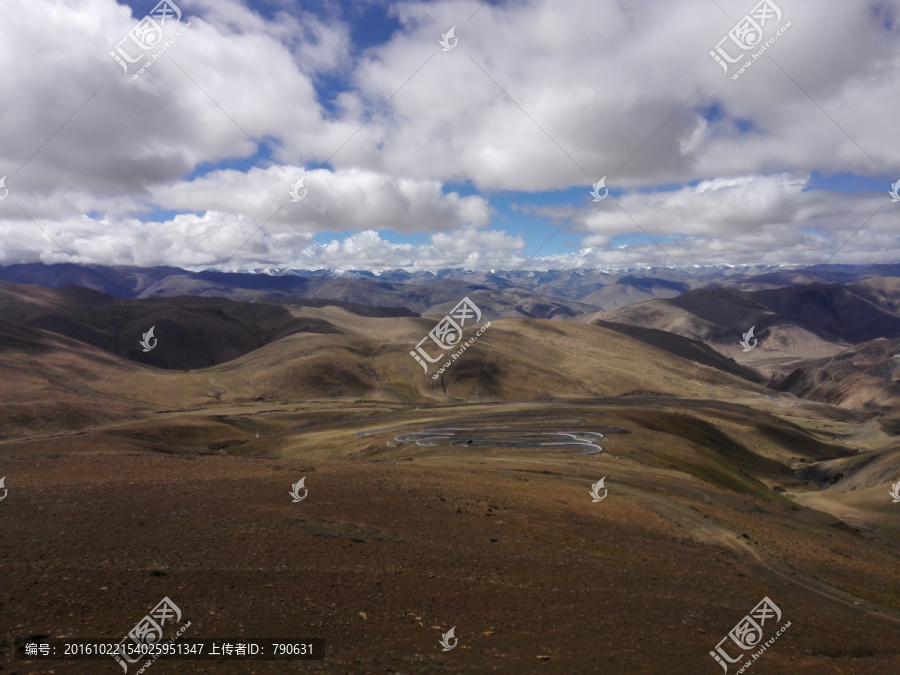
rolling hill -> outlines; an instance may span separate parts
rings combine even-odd
[[[600,312],[579,320],[599,319],[670,332],[704,342],[724,354],[738,356],[739,361],[773,373],[780,372],[801,360],[823,356],[832,356],[848,346],[882,338],[900,338],[900,318],[878,307],[872,300],[871,286],[868,282],[856,287],[820,283],[748,292],[733,289],[713,288],[693,290],[671,299],[650,301],[608,312]],[[741,358],[740,338],[750,327],[754,327],[759,349]],[[867,291],[862,296],[853,291],[860,289]]]
[[[625,324],[497,316],[509,291],[468,289],[484,311],[483,321],[464,329],[467,340],[486,329],[436,380],[409,353],[459,299],[434,303],[435,317],[333,300],[281,297],[267,303],[192,296],[121,299],[83,288],[50,288],[0,283],[0,475],[6,478],[1,561],[14,589],[3,606],[47,635],[116,635],[150,606],[169,596],[190,616],[197,635],[316,635],[337,646],[319,666],[342,671],[447,670],[435,637],[455,625],[460,638],[456,670],[591,672],[601,664],[613,670],[696,672],[718,640],[763,597],[771,597],[799,627],[765,657],[776,672],[891,672],[900,661],[897,549],[900,537],[887,488],[895,476],[900,430],[897,414],[854,398],[871,379],[893,387],[895,338],[867,341],[793,379],[832,377],[829,367],[853,368],[855,374],[809,388],[807,400],[766,388],[753,368],[686,336]],[[157,321],[159,344],[148,355],[132,351],[146,320]],[[293,503],[289,488],[303,477],[310,495]],[[282,662],[260,662],[259,672],[283,672]],[[604,500],[595,503],[589,490],[604,479]],[[579,646],[602,642],[602,661]],[[91,674],[97,664],[84,661],[68,669]],[[820,396],[847,380],[853,390]],[[786,299],[784,313],[805,316]],[[718,331],[712,310],[702,320]],[[13,649],[0,635],[0,653]],[[388,654],[371,648],[391,642]]]

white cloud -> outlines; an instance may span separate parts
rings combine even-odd
[[[462,197],[456,193],[444,193],[439,182],[398,179],[368,171],[331,172],[326,170],[306,170],[301,167],[273,167],[268,169],[253,168],[246,172],[231,170],[216,171],[194,181],[178,183],[153,190],[152,201],[164,209],[201,211],[207,208],[242,215],[259,223],[270,221],[273,227],[282,224],[311,232],[341,229],[354,230],[373,228],[410,232],[443,230],[466,226],[485,227],[490,219],[488,203],[479,196]],[[299,203],[292,202],[289,193],[290,186],[301,176],[308,195]]]
[[[611,203],[607,201],[581,213],[575,219],[571,230],[591,233],[582,240],[582,246],[607,246],[615,235],[641,235],[647,244],[630,247],[629,257],[648,246],[643,254],[650,259],[667,254],[677,263],[778,263],[788,260],[805,263],[824,263],[844,242],[852,241],[852,262],[864,263],[892,261],[898,243],[889,213],[871,217],[885,201],[878,195],[850,198],[838,193],[808,189],[810,178],[779,174],[768,176],[744,176],[700,182],[697,186],[666,192],[625,194]],[[595,256],[610,263],[622,259],[622,251],[599,253]],[[884,246],[892,238],[893,245]]]
[[[868,3],[778,1],[792,27],[736,82],[725,76],[708,53],[755,1],[654,0],[643,3],[538,0],[483,5],[477,0],[395,3],[391,9],[403,24],[387,43],[359,52],[335,5],[325,4],[319,14],[286,9],[268,21],[237,0],[198,0],[181,3],[192,25],[137,82],[126,76],[108,53],[140,17],[130,17],[109,0],[6,0],[0,35],[3,146],[0,150],[0,176],[6,175],[11,196],[0,203],[0,263],[62,255],[15,205],[20,204],[62,247],[82,262],[200,265],[228,256],[269,217],[268,225],[241,250],[238,260],[296,261],[311,255],[369,266],[344,236],[333,245],[310,249],[313,233],[345,230],[368,245],[386,260],[409,260],[412,265],[514,265],[536,246],[498,230],[486,196],[498,190],[543,191],[585,186],[607,174],[610,188],[627,189],[620,206],[677,257],[692,261],[759,262],[770,254],[819,263],[881,205],[874,196],[808,190],[810,174],[860,173],[893,182],[900,134],[895,118],[900,88],[899,0]],[[612,198],[579,214],[569,231],[581,235],[585,250],[547,263],[584,264],[663,255],[650,242],[610,251],[616,235],[639,231]],[[899,243],[882,212],[852,239],[839,260],[893,258]],[[221,169],[188,181],[195,170],[254,156],[262,139],[282,168]],[[433,235],[429,246],[398,245],[380,238],[385,230]],[[327,110],[315,86],[332,75],[352,85],[344,92],[329,91],[337,112]],[[298,172],[308,174],[309,199],[297,205],[285,201]],[[149,211],[188,210],[198,213],[142,224],[134,218]],[[696,181],[701,185],[668,192],[634,192],[634,188]],[[436,41],[455,24],[458,48],[443,53]],[[563,218],[567,207],[523,206],[522,211]],[[444,185],[459,180],[481,192],[464,197]]]

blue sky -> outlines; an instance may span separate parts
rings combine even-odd
[[[892,262],[898,246],[889,191],[900,175],[896,110],[898,43],[894,11],[834,3],[832,13],[781,0],[782,22],[765,28],[763,39],[788,21],[793,25],[737,80],[709,56],[746,9],[740,0],[721,0],[721,9],[688,0],[646,0],[661,10],[636,13],[611,0],[537,0],[482,4],[475,0],[322,2],[277,0],[182,0],[183,23],[165,27],[166,54],[138,74],[139,59],[125,74],[110,56],[130,30],[156,3],[131,1],[132,20],[109,0],[76,0],[52,14],[49,0],[10,0],[26,31],[0,26],[0,51],[9,50],[8,88],[19,92],[8,104],[8,146],[0,151],[0,171],[16,200],[0,200],[0,232],[8,233],[1,262],[46,261],[214,266],[225,260],[238,267],[517,267],[536,251],[533,269],[656,265],[666,255],[679,264],[822,263],[841,242],[839,262]],[[71,45],[64,63],[50,58],[41,45],[64,39]],[[819,48],[830,39],[865,50],[836,53]],[[607,198],[593,203],[590,185],[605,175]],[[303,176],[307,201],[292,202],[291,185]],[[444,50],[438,40],[453,26],[458,43]],[[79,32],[70,29],[89,14],[94,20]]]

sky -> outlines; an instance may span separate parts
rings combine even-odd
[[[256,270],[325,268],[378,270],[623,268],[661,266],[899,262],[900,187],[900,0],[750,0],[448,0],[409,2],[307,0],[129,0],[2,0],[0,18],[0,264],[32,262]]]

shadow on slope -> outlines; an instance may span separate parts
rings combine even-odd
[[[605,321],[598,319],[591,323],[623,334],[657,348],[671,353],[694,362],[699,363],[756,383],[760,384],[765,382],[765,378],[755,370],[741,365],[719,353],[702,342],[680,336],[676,334],[661,330]]]
[[[845,350],[829,360],[821,359],[805,362],[772,385],[774,389],[791,393],[809,400],[865,410],[882,414],[893,412],[900,406],[900,339],[878,339]]]
[[[315,318],[295,318],[285,307],[255,303],[244,303],[220,298],[184,297],[120,300],[96,291],[77,287],[44,289],[0,282],[0,311],[7,321],[57,333],[138,362],[158,368],[187,370],[205,367],[231,360],[290,334],[301,332],[338,335],[339,330],[326,321]],[[150,341],[151,350],[145,350],[140,343],[143,336],[153,327],[156,342]]]

